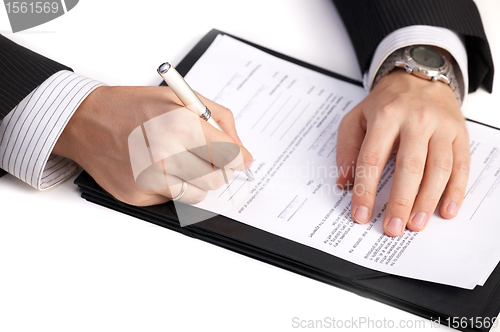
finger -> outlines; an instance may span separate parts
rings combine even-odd
[[[148,122],[144,123],[144,135],[147,140],[146,145],[149,145],[152,160],[161,160],[188,150],[222,169],[229,163],[231,168],[241,170],[245,169],[245,165],[253,159],[249,152],[244,148],[238,145],[225,133],[215,128],[185,107],[168,112],[156,117]]]
[[[119,199],[126,203],[137,206],[148,206],[166,203],[179,195],[182,189],[182,181],[180,178],[170,175],[166,175],[162,172],[161,176],[162,178],[163,186],[157,186],[156,189],[150,189],[146,191],[137,191],[131,198]],[[196,204],[204,200],[207,194],[207,191],[188,183],[186,190],[182,197],[179,201],[188,204]]]
[[[363,127],[361,121],[362,114],[359,108],[356,107],[344,117],[339,126],[336,151],[336,160],[338,168],[338,173],[337,186],[347,189],[353,185],[355,168],[356,163],[363,141],[366,132]]]
[[[234,117],[232,112],[228,109],[198,94],[198,95],[201,100],[210,110],[214,118],[228,136],[232,138],[233,141],[242,146],[244,146],[240,139],[238,135],[236,130]]]
[[[204,104],[211,110],[213,118],[214,118],[228,136],[236,143],[243,148],[242,152],[244,161],[244,169],[250,168],[253,162],[253,156],[249,152],[244,146],[236,131],[235,120],[232,112],[227,108],[216,103],[209,99],[208,99],[201,95],[198,95]]]
[[[386,234],[390,236],[397,236],[401,235],[405,228],[409,218],[422,178],[428,150],[428,139],[422,138],[422,133],[412,130],[406,130],[402,129],[400,144],[396,160],[396,165],[392,187],[384,218],[383,227]]]
[[[165,175],[165,180],[167,184],[167,189],[157,190],[154,191],[156,195],[151,198],[152,201],[156,202],[152,204],[158,204],[163,203],[178,197],[182,191],[183,181],[182,179],[172,175]],[[204,200],[207,194],[207,191],[202,189],[191,183],[187,183],[187,186],[185,191],[181,198],[175,201],[181,202],[187,204],[196,204]]]
[[[449,132],[442,131],[434,135],[429,142],[429,150],[422,182],[415,201],[407,226],[411,231],[420,231],[425,228],[429,219],[434,212],[449,179],[451,174],[453,161],[452,144],[452,138]]]
[[[233,176],[234,171],[228,167],[224,168],[215,167],[210,163],[194,154],[189,151],[185,151],[169,157],[163,160],[164,170],[166,174],[172,175],[182,179],[204,190],[216,190],[223,186]],[[235,143],[234,145],[238,147]]]
[[[207,142],[209,142],[208,146],[210,150],[210,158],[208,159],[203,150],[196,151],[192,149],[192,152],[204,159],[210,161],[219,167],[222,168],[229,164],[231,169],[238,170],[243,170],[248,169],[251,165],[253,158],[249,151],[245,147],[238,145],[225,133],[215,128],[205,121],[201,120],[201,125]],[[235,154],[237,150],[239,154]]]
[[[458,136],[453,144],[453,164],[451,176],[442,198],[440,213],[443,218],[449,219],[455,217],[463,202],[465,195],[469,175],[470,165],[470,160],[469,137],[467,132],[464,128],[464,133]]]
[[[399,124],[389,121],[379,121],[369,126],[358,157],[356,165],[356,171],[353,190],[352,200],[351,215],[355,221],[362,224],[369,221],[373,212],[373,207],[375,202],[377,189],[380,177],[390,155],[399,130]]]
[[[182,182],[181,178],[167,173],[166,160],[160,160],[139,174],[136,180],[137,187],[142,189],[134,192],[129,199],[124,200],[133,205],[146,206],[163,203],[178,195],[182,186]],[[192,204],[199,202],[204,199],[206,195],[206,191],[193,184],[194,190],[191,190],[187,198],[182,201]],[[194,157],[200,160],[200,158]]]

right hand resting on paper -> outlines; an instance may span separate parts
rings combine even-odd
[[[225,182],[225,177],[230,178],[235,170],[244,170],[250,167],[253,159],[251,155],[243,146],[236,132],[233,115],[229,110],[201,96],[199,97],[211,111],[213,116],[226,133],[220,131],[201,119],[193,112],[183,106],[169,87],[114,87],[104,86],[98,88],[87,97],[74,114],[53,149],[53,153],[71,159],[83,167],[96,181],[105,190],[119,200],[132,205],[145,206],[163,203],[176,196],[181,192],[182,180],[189,182],[186,191],[180,201],[189,204],[198,203],[206,197],[207,191],[220,188]],[[141,160],[130,160],[137,157],[129,154],[129,135],[136,129],[145,131],[151,153],[137,155]],[[226,175],[219,169],[214,170],[207,152],[207,142],[221,142],[238,144],[218,144],[218,151],[212,150],[212,155],[231,156],[231,160],[225,160],[222,165],[214,164],[225,169]],[[131,163],[154,165],[146,175],[141,174],[141,183],[136,183]],[[152,164],[151,157],[158,162]],[[181,158],[167,158],[175,155]]]
[[[460,107],[450,87],[444,83],[427,81],[399,70],[395,70],[380,81],[366,98],[345,116],[340,126],[337,147],[337,163],[341,168],[341,175],[336,183],[341,187],[354,180],[351,213],[353,220],[363,224],[369,221],[372,216],[376,193],[382,171],[391,153],[397,152],[396,167],[389,200],[385,213],[383,224],[384,232],[390,236],[400,236],[406,227],[413,231],[420,231],[424,229],[441,199],[440,213],[443,218],[449,219],[455,217],[463,201],[468,178],[470,159],[468,134]],[[352,166],[356,167],[355,174],[364,174],[353,179]]]

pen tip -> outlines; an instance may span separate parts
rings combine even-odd
[[[255,178],[251,170],[249,169],[243,172],[247,175],[247,176],[250,181],[254,181],[255,179]]]

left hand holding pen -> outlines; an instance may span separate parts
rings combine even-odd
[[[449,86],[440,82],[431,82],[408,74],[401,70],[395,70],[380,80],[368,96],[345,116],[339,127],[337,150],[337,164],[341,169],[337,185],[342,186],[354,183],[351,210],[352,219],[361,224],[367,223],[372,217],[378,184],[382,171],[392,152],[397,152],[395,174],[383,223],[384,232],[390,236],[400,236],[406,227],[413,231],[423,231],[441,198],[440,215],[447,219],[455,217],[463,201],[468,179],[470,161],[469,140],[464,118],[454,94]],[[356,168],[355,174],[369,175],[352,177],[354,164]]]
[[[183,203],[194,204],[204,200],[208,190],[219,189],[235,170],[244,170],[249,168],[253,159],[251,155],[243,146],[236,132],[233,115],[229,110],[207,99],[200,96],[201,100],[209,107],[214,118],[224,130],[223,132],[213,127],[193,112],[183,106],[169,87],[116,87],[102,86],[93,91],[78,108],[63,132],[54,148],[53,153],[73,160],[83,167],[102,188],[119,200],[132,205],[143,206],[163,203],[180,195]],[[160,165],[159,170],[152,167],[151,172],[140,180],[147,182],[154,179],[153,187],[137,185],[133,172],[129,152],[129,135],[141,126],[146,131],[152,153],[160,156],[161,161],[151,165]],[[215,144],[219,151],[215,151],[211,146],[211,154],[206,153],[206,147],[215,142],[232,144]],[[220,166],[210,158],[220,157],[224,164]],[[237,156],[234,160],[222,160],[228,155]],[[183,182],[189,182],[184,194],[182,190]],[[162,122],[154,121],[156,118],[169,119]],[[182,157],[169,159],[162,156],[177,156]],[[151,163],[149,156],[143,162]]]

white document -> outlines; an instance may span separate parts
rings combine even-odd
[[[424,232],[417,233],[406,230],[400,237],[392,238],[383,234],[382,221],[392,182],[395,161],[388,162],[381,179],[373,219],[366,225],[355,224],[350,217],[351,194],[336,188],[337,170],[335,160],[337,129],[341,118],[367,95],[363,88],[280,59],[226,36],[219,36],[186,76],[191,86],[206,97],[231,109],[235,115],[237,129],[240,137],[255,159],[252,169],[257,180],[249,182],[243,173],[237,172],[226,186],[209,194],[199,207],[320,250],[368,268],[397,275],[470,289],[483,284],[500,259],[500,218],[495,207],[500,201],[500,131],[471,122],[467,123],[471,139],[472,165],[466,198],[458,216],[452,220],[445,220],[435,213]]]

